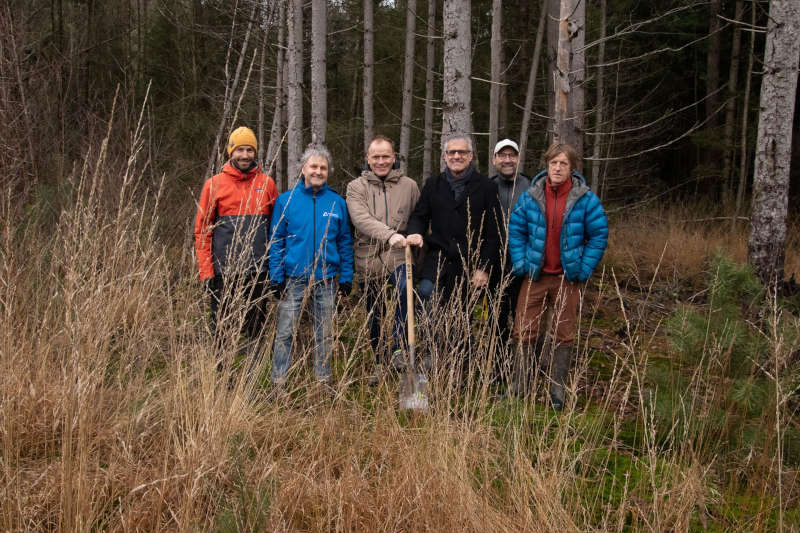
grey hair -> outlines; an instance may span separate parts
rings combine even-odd
[[[324,158],[328,165],[328,170],[331,174],[333,170],[333,163],[331,155],[328,149],[323,145],[314,145],[312,144],[307,147],[303,153],[300,161],[302,169],[311,157],[317,157]]]
[[[446,151],[448,145],[451,141],[458,140],[462,140],[466,142],[469,150],[473,152],[474,150],[472,141],[471,136],[465,134],[455,133],[457,134],[452,134],[446,137],[445,141],[442,146],[443,146],[443,151]]]

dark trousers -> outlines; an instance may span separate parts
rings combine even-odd
[[[376,358],[376,363],[381,363],[382,356],[386,354],[386,347],[381,344],[381,323],[386,313],[387,303],[387,290],[392,290],[397,301],[395,308],[392,331],[393,339],[392,352],[399,348],[404,348],[407,343],[406,338],[407,316],[406,277],[405,265],[401,264],[386,278],[371,278],[361,283],[361,288],[364,295],[370,333],[370,343]]]
[[[258,274],[254,273],[234,282],[227,281],[223,276],[215,276],[209,285],[210,292],[209,299],[211,314],[211,326],[217,343],[223,342],[219,335],[220,324],[223,320],[228,320],[231,313],[236,312],[239,305],[245,305],[245,315],[241,333],[247,337],[252,342],[262,343],[263,329],[266,316],[266,305],[268,285],[266,273]],[[221,346],[217,346],[217,352],[222,351]]]
[[[521,276],[513,276],[499,296],[500,298],[498,309],[497,330],[498,340],[503,347],[507,347],[511,341],[511,337],[514,325],[514,310],[516,309],[517,301],[524,278]]]

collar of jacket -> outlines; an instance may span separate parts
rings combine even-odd
[[[242,171],[234,166],[229,160],[223,167],[222,172],[229,176],[233,179],[242,181],[250,179],[256,176],[260,172],[261,168],[258,164],[254,167],[247,171]]]
[[[397,183],[403,175],[402,170],[398,169],[391,169],[387,175],[384,180],[375,175],[373,171],[369,170],[366,170],[362,172],[361,176],[365,178],[368,182],[378,184],[382,182]]]
[[[572,182],[572,187],[568,196],[568,206],[571,206],[577,199],[590,190],[584,177],[578,171],[573,171],[571,176]],[[534,200],[544,202],[544,187],[547,175],[547,170],[542,170],[531,179],[531,185],[528,192]]]
[[[517,184],[524,180],[528,180],[532,183],[533,180],[522,172],[518,172],[513,179],[507,179],[499,174],[497,174],[489,178],[490,180],[495,182],[498,186],[505,185],[509,186],[509,187],[513,184]]]
[[[304,176],[301,176],[295,186],[295,188],[305,193],[310,195],[314,192],[312,187],[305,184]],[[319,189],[318,194],[321,194],[330,188],[326,181]]]

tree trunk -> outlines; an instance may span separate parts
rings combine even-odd
[[[708,129],[713,129],[718,124],[714,114],[718,106],[718,97],[712,94],[716,92],[719,87],[720,30],[720,21],[719,17],[721,5],[721,0],[710,0],[710,13],[708,46],[707,59],[707,82],[706,93],[707,97],[705,101],[706,115],[710,119],[707,123]]]
[[[548,12],[548,3],[543,1],[538,24],[532,62],[529,75],[524,108],[519,140],[520,142],[520,159],[517,167],[523,170],[526,157],[529,125],[532,112],[536,85],[536,76],[538,72],[541,55],[541,47],[545,30]]]
[[[424,136],[423,159],[423,167],[422,172],[423,180],[428,178],[431,174],[432,170],[433,134],[433,110],[434,88],[435,44],[436,0],[428,0],[427,38],[426,47],[426,82],[424,116]]]
[[[557,68],[554,73],[555,97],[555,137],[558,142],[571,144],[582,158],[583,140],[584,90],[583,86],[585,65],[583,46],[584,24],[584,9],[585,3],[581,0],[562,0],[559,24],[559,32]]]
[[[502,68],[501,59],[501,48],[502,44],[501,40],[502,24],[502,0],[493,0],[492,5],[491,50],[491,77],[489,111],[489,130],[488,163],[488,175],[493,176],[496,172],[493,162],[494,148],[498,140],[500,81]]]
[[[284,75],[286,71],[285,46],[285,25],[286,15],[285,2],[280,2],[280,7],[277,43],[276,76],[274,107],[269,143],[266,152],[266,159],[263,164],[274,177],[279,190],[283,190],[281,186],[284,182],[283,169],[281,154],[284,107]]]
[[[366,153],[368,146],[374,135],[374,116],[373,97],[374,75],[374,7],[372,1],[364,0],[364,62],[363,69],[364,71],[363,88],[364,141],[363,146],[364,153]]]
[[[744,0],[736,0],[734,19],[738,22],[734,26],[734,31],[732,44],[727,95],[726,112],[723,137],[725,150],[724,157],[722,182],[723,195],[729,198],[734,187],[732,178],[735,149],[734,135],[736,102],[741,42],[741,29],[738,23],[742,19],[744,8]]]
[[[290,0],[287,19],[288,35],[287,121],[287,186],[292,187],[299,178],[300,170],[300,159],[302,151],[303,105],[302,99],[303,55],[303,0]]]
[[[800,52],[800,41],[796,38],[800,30],[800,4],[795,0],[770,0],[763,74],[759,112],[759,119],[754,176],[751,228],[748,249],[749,260],[759,278],[766,284],[772,285],[783,281],[785,252],[793,119]]]
[[[541,0],[547,4],[547,49],[548,71],[551,79],[557,68],[556,64],[558,55],[559,29],[559,21],[561,9],[561,0]],[[548,100],[548,121],[547,130],[551,141],[553,140],[555,129],[555,88],[549,79],[546,84]]]
[[[443,76],[442,129],[443,143],[450,134],[471,135],[473,130],[471,112],[471,0],[449,0],[444,2],[443,17],[444,48],[443,57]]]
[[[311,70],[311,136],[313,144],[325,144],[326,140],[327,116],[326,54],[327,15],[326,10],[327,0],[312,0],[312,33]]]
[[[240,75],[244,60],[247,51],[249,39],[256,10],[256,6],[254,4],[249,20],[238,59],[233,81],[231,83],[228,69],[229,65],[227,59],[225,64],[226,86],[223,104],[223,113],[219,124],[211,154],[210,155],[207,167],[206,176],[209,177],[214,173],[214,169],[219,167],[222,161],[222,157],[219,147],[227,122],[232,110],[233,98],[239,83]],[[230,45],[228,55],[230,56]]]
[[[413,102],[412,98],[414,73],[415,45],[416,17],[416,0],[407,0],[407,8],[405,43],[405,54],[403,88],[400,143],[400,162],[405,172],[408,172],[408,158],[410,146],[412,112]]]
[[[736,197],[736,216],[741,213],[747,181],[748,169],[748,156],[747,141],[749,118],[750,95],[755,55],[754,51],[755,47],[755,32],[750,32],[749,52],[743,103],[742,104],[740,141],[741,147],[739,167],[739,178]],[[755,28],[756,18],[756,6],[754,2],[751,6],[751,26]]]
[[[592,161],[591,184],[591,189],[597,193],[600,191],[601,156],[602,144],[602,134],[604,114],[604,74],[605,48],[607,4],[606,0],[601,0],[600,6],[601,10],[601,18],[600,39],[596,71],[596,90],[595,101],[596,111]]]
[[[264,134],[264,112],[265,92],[264,88],[265,68],[265,62],[267,47],[269,32],[264,30],[263,36],[259,67],[258,98],[257,109],[258,107],[257,130],[257,142],[258,146],[257,153],[257,160],[264,166],[265,143]]]

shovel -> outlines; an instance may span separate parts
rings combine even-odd
[[[413,275],[410,245],[406,244],[405,251],[406,286],[408,334],[408,348],[409,358],[405,374],[401,381],[399,402],[401,410],[422,411],[427,410],[429,405],[428,398],[428,382],[425,376],[417,372],[415,361],[415,337],[414,314]]]

